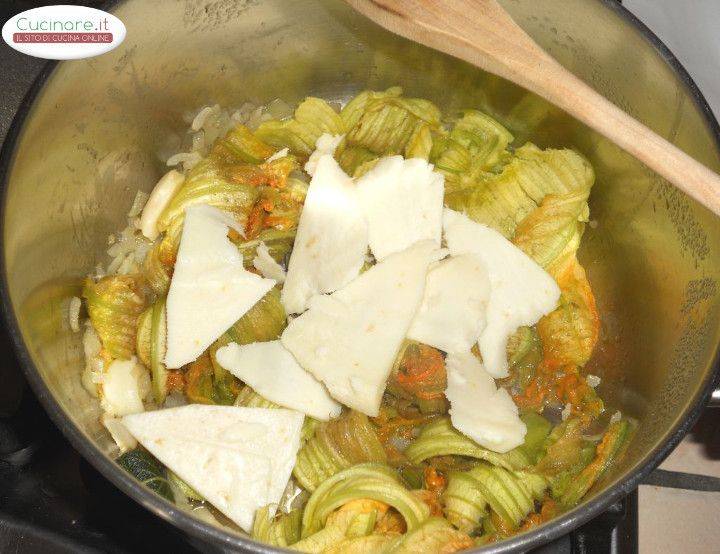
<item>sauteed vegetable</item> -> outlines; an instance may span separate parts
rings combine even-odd
[[[111,267],[87,277],[82,291],[87,313],[84,341],[87,366],[82,383],[102,402],[103,422],[121,449],[119,464],[158,493],[267,544],[305,552],[452,552],[499,540],[539,525],[577,504],[622,453],[632,429],[631,421],[608,409],[595,391],[600,381],[584,369],[598,341],[600,321],[591,285],[577,255],[588,214],[594,170],[578,152],[519,143],[497,120],[475,109],[445,115],[428,99],[407,98],[397,87],[361,93],[341,107],[318,98],[306,98],[290,114],[282,103],[228,114],[216,106],[203,108],[191,123],[192,150],[168,160],[178,167],[162,178],[149,197],[138,194],[127,229],[113,239]]]

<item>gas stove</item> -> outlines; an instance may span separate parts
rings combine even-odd
[[[187,552],[208,552],[216,549],[199,543],[144,509],[113,486],[73,449],[50,420],[26,384],[8,336],[0,327],[0,493],[0,552],[32,553],[37,552],[83,552],[136,553],[156,551]],[[720,431],[708,414],[662,467],[651,474],[642,487],[587,524],[552,543],[533,551],[541,554],[620,553],[678,551],[669,541],[664,519],[677,517],[673,505],[680,510],[689,508],[695,520],[703,518],[697,505],[705,506],[709,536],[713,535],[713,522],[720,507]],[[0,142],[4,136],[20,101],[45,61],[19,54],[0,42],[4,84],[0,104]],[[684,551],[711,551],[712,547],[704,548],[693,528],[673,525],[678,543]],[[626,4],[642,17],[666,3],[668,11],[676,0],[626,0]],[[52,2],[18,0],[0,5],[0,22],[18,12]],[[677,53],[701,84],[710,82],[697,74],[703,67]],[[676,49],[679,40],[661,32],[661,37]],[[710,96],[716,98],[720,110],[720,84]],[[713,0],[698,0],[697,5],[717,5]],[[97,7],[105,2],[77,2]],[[716,21],[720,20],[720,8],[709,7],[717,12]],[[713,63],[720,65],[720,56]]]

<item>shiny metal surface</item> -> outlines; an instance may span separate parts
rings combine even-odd
[[[712,408],[720,408],[720,389],[716,389],[714,390],[713,390],[708,401],[708,406]]]
[[[603,321],[602,339],[588,370],[602,378],[600,392],[612,407],[638,419],[638,431],[625,458],[576,510],[531,532],[489,547],[488,551],[523,549],[556,536],[583,522],[635,485],[642,474],[659,461],[686,427],[709,391],[720,334],[720,221],[607,142],[537,98],[504,81],[384,32],[332,0],[162,0],[151,2],[128,0],[114,9],[129,31],[122,47],[99,58],[61,63],[50,74],[4,148],[3,255],[6,309],[32,384],[51,414],[79,450],[111,480],[152,511],[213,544],[263,551],[269,550],[230,532],[201,523],[142,487],[112,464],[113,445],[98,423],[98,406],[80,386],[82,355],[79,335],[69,332],[65,314],[68,297],[77,294],[80,281],[104,256],[107,235],[125,226],[125,215],[138,188],[149,190],[163,170],[159,155],[178,144],[186,125],[182,115],[210,102],[234,107],[248,100],[262,104],[278,97],[291,102],[310,94],[341,100],[361,89],[402,85],[408,94],[430,98],[446,111],[470,106],[486,110],[508,125],[520,140],[534,140],[542,146],[573,146],[590,158],[599,176],[591,198],[592,221],[580,252],[596,294]],[[612,2],[596,0],[506,0],[503,4],[531,35],[572,71],[642,121],[716,171],[720,169],[717,126],[702,100],[668,53]]]

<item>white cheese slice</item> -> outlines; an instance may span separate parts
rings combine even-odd
[[[300,444],[300,434],[304,415],[291,410],[199,405],[187,406],[149,412],[123,417],[123,423],[132,435],[159,460],[224,514],[246,531],[250,531],[256,509],[269,504],[276,504],[280,501],[290,476]]]
[[[281,297],[282,302],[288,314],[304,312],[311,297],[317,294],[328,293],[343,287],[357,276],[364,262],[367,249],[367,227],[358,203],[354,184],[330,155],[324,155],[319,160],[316,172],[311,181],[299,222],[296,236]]]
[[[337,148],[344,137],[344,135],[332,135],[328,133],[323,133],[317,140],[315,145],[316,149],[311,154],[304,167],[305,171],[312,176],[314,175],[320,158],[325,155],[333,156]]]
[[[341,406],[331,398],[324,386],[300,366],[292,355],[277,340],[243,345],[231,343],[217,350],[216,357],[219,364],[248,385],[264,398],[282,406],[293,409],[320,420],[327,420],[340,415]]]
[[[493,379],[480,362],[471,352],[449,354],[446,359],[447,379],[446,397],[450,403],[450,415],[453,426],[461,432],[482,446],[499,453],[506,452],[522,444],[526,433],[526,426],[519,416],[517,407],[506,390],[502,388],[497,388]]]
[[[270,255],[267,245],[261,241],[257,247],[256,251],[256,255],[253,260],[253,265],[264,277],[273,279],[278,283],[284,283],[286,277],[286,273],[282,266]]]
[[[490,280],[491,290],[487,307],[486,324],[478,342],[484,364],[490,375],[497,378],[507,376],[508,365],[506,351],[508,337],[521,326],[535,324],[540,318],[554,310],[559,300],[560,290],[553,278],[533,260],[495,230],[471,220],[464,215],[449,209],[445,209],[443,222],[447,246],[452,255],[472,253],[478,256],[484,265]]]
[[[241,317],[274,286],[275,281],[263,278],[244,269],[242,256],[236,246],[226,237],[230,223],[228,214],[206,205],[196,205],[187,208],[177,259],[167,298],[167,347],[165,362],[168,368],[178,368],[194,360],[224,332]]]
[[[485,324],[485,314],[490,292],[490,282],[481,260],[476,255],[462,255],[448,258],[435,264],[428,273],[423,301],[413,321],[407,337],[447,352],[468,352],[477,340]]]
[[[406,250],[390,256],[365,272],[344,288],[329,296],[316,296],[311,299],[309,310],[291,322],[281,337],[282,343],[295,357],[300,364],[326,385],[331,395],[337,400],[370,416],[376,416],[392,365],[422,299],[428,265],[436,258],[436,245],[431,241],[423,241]]]
[[[381,260],[393,253],[401,251],[421,240],[432,240],[439,248],[441,238],[444,186],[444,176],[433,170],[433,166],[422,159],[416,158],[406,160],[401,156],[391,156],[379,160],[377,164],[357,181],[358,192],[363,209],[368,222],[368,235],[370,249],[377,260]]]
[[[139,227],[143,235],[151,240],[155,240],[159,234],[157,223],[161,214],[170,202],[185,180],[185,176],[180,172],[176,170],[171,170],[162,177],[155,186],[149,197],[147,202],[144,207],[141,215]]]

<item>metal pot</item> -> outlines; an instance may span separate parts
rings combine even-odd
[[[107,235],[126,226],[125,217],[137,189],[149,190],[164,170],[157,154],[184,131],[183,113],[213,101],[231,107],[247,100],[264,103],[278,97],[293,102],[309,94],[341,100],[361,89],[402,85],[408,94],[430,98],[445,110],[478,106],[503,120],[520,140],[577,148],[591,160],[598,174],[591,200],[592,220],[580,251],[603,317],[602,338],[588,372],[601,376],[600,392],[611,407],[638,419],[638,430],[626,455],[576,509],[536,529],[485,549],[491,551],[523,550],[561,535],[586,521],[633,488],[673,448],[703,408],[717,372],[716,355],[720,334],[720,220],[586,128],[519,88],[458,61],[386,33],[349,10],[342,2],[327,0],[165,0],[149,2],[127,0],[112,10],[129,29],[122,47],[100,57],[48,66],[17,115],[3,150],[3,293],[7,318],[29,380],[49,413],[75,447],[114,484],[154,513],[209,544],[265,552],[271,550],[233,532],[204,523],[157,496],[115,465],[112,443],[98,422],[99,408],[79,384],[83,358],[79,334],[69,331],[65,308],[69,297],[78,294],[80,280],[103,258]],[[619,4],[609,0],[505,0],[506,7],[523,27],[562,63],[617,104],[711,168],[720,170],[720,131],[699,91],[669,51]]]

